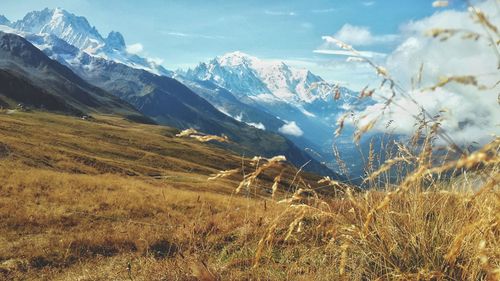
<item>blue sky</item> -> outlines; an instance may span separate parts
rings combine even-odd
[[[23,17],[28,11],[60,7],[78,15],[85,16],[105,37],[110,30],[120,31],[125,37],[127,44],[142,44],[142,55],[162,59],[165,66],[170,69],[185,68],[225,53],[238,50],[263,58],[284,60],[293,65],[307,67],[328,80],[345,80],[346,73],[339,73],[340,69],[332,69],[329,65],[337,62],[333,57],[312,52],[323,45],[322,35],[335,35],[347,24],[355,29],[344,29],[344,36],[361,30],[356,27],[362,27],[364,31],[368,31],[371,40],[370,44],[360,44],[359,49],[387,53],[394,49],[397,43],[396,35],[403,24],[432,15],[436,10],[432,5],[433,0],[328,0],[280,1],[258,0],[254,1],[224,0],[150,0],[146,1],[104,0],[2,0],[0,13],[14,21]]]

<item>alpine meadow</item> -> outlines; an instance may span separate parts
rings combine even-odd
[[[150,0],[140,2],[127,0],[2,0],[0,7],[0,280],[145,280],[213,281],[224,280],[475,280],[500,281],[500,0],[401,1],[393,0],[258,0],[254,1]]]

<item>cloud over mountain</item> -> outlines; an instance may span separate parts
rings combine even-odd
[[[279,130],[279,132],[280,132],[287,135],[298,136],[296,137],[301,136],[303,135],[303,131],[301,129],[296,123],[297,122],[291,121],[293,122],[289,122],[281,127]]]
[[[422,64],[422,89],[431,87],[439,82],[440,77],[461,76],[475,75],[478,84],[489,88],[480,91],[477,87],[455,83],[451,83],[434,91],[408,91],[409,95],[420,104],[415,104],[408,99],[397,95],[394,102],[399,106],[392,106],[389,114],[384,115],[382,120],[379,124],[379,129],[384,130],[388,120],[394,120],[393,126],[394,132],[407,134],[413,132],[415,120],[411,115],[418,115],[423,107],[432,114],[441,113],[445,119],[442,123],[444,129],[451,135],[455,142],[463,144],[469,144],[473,142],[484,143],[490,140],[492,134],[500,135],[500,106],[498,102],[498,60],[495,54],[494,47],[490,46],[483,28],[471,18],[469,12],[449,10],[437,13],[427,18],[409,23],[401,28],[404,40],[389,56],[386,63],[387,67],[396,80],[402,82],[404,89],[411,89],[411,79],[417,75]],[[434,28],[441,28],[472,31],[482,35],[477,41],[462,38],[463,34],[458,34],[442,42],[424,34]],[[384,100],[380,99],[380,103],[367,108],[364,113],[374,116],[378,114],[383,107]],[[484,2],[480,7],[484,12],[495,11],[494,1]],[[500,18],[490,14],[493,24],[500,25]]]
[[[143,45],[140,43],[137,43],[129,45],[126,48],[127,52],[133,54],[137,54],[143,51],[144,49]]]
[[[373,35],[369,27],[352,25],[347,23],[343,25],[341,29],[334,35],[334,37],[344,42],[357,46],[364,46],[378,44],[385,44],[395,42],[398,38],[398,36],[393,34]]]

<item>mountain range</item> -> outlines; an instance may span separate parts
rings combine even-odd
[[[232,52],[205,62],[200,63],[197,67],[178,74],[183,82],[191,86],[194,91],[213,103],[218,109],[225,113],[249,124],[283,134],[303,148],[313,152],[317,159],[330,164],[331,168],[336,168],[335,160],[331,150],[334,145],[342,151],[345,161],[351,163],[351,170],[357,175],[361,175],[363,167],[362,158],[357,147],[353,144],[351,136],[353,131],[352,126],[346,125],[346,134],[336,138],[333,137],[338,118],[347,112],[361,110],[374,102],[370,99],[359,100],[357,93],[346,88],[329,83],[318,76],[305,69],[298,69],[290,66],[283,62],[274,60],[265,60],[240,52]],[[255,114],[247,108],[236,104],[234,100],[266,113],[264,114]],[[276,119],[281,121],[281,127],[276,128]],[[234,98],[230,99],[226,91],[230,92]],[[263,119],[266,114],[274,117]]]
[[[0,103],[4,106],[11,106],[17,103],[29,106],[76,115],[83,115],[94,112],[119,115],[126,117],[132,120],[141,121],[148,123],[154,123],[149,119],[140,113],[128,103],[89,83],[73,73],[70,69],[49,58],[25,39],[16,35],[0,32],[0,85]]]
[[[172,77],[177,75],[149,61],[149,60],[127,52],[124,37],[118,32],[112,32],[105,38],[83,17],[76,16],[61,9],[47,9],[28,13],[23,19],[12,23],[6,19],[0,29],[23,37],[39,49],[47,56],[61,64],[56,67],[67,70],[71,69],[70,73],[84,82],[105,93],[107,97],[117,97],[126,102],[144,115],[158,123],[181,128],[194,128],[211,134],[225,134],[233,141],[228,148],[247,155],[261,155],[268,156],[283,154],[293,163],[299,166],[309,162],[305,169],[323,174],[336,175],[281,134],[256,128],[255,124],[242,122],[223,113],[191,89]],[[89,108],[75,103],[72,109],[82,112],[87,112]],[[261,115],[275,120],[275,127],[279,129],[282,121],[272,115]],[[23,78],[30,79],[34,76],[45,77],[41,74],[26,72]],[[258,113],[264,112],[256,107],[246,106]],[[46,85],[34,85],[43,90]],[[39,108],[41,104],[33,104]],[[243,109],[245,103],[240,103]]]
[[[56,36],[69,44],[89,54],[105,58],[122,63],[135,68],[141,68],[159,75],[163,75],[170,76],[172,73],[161,66],[152,61],[127,52],[124,38],[121,33],[112,30],[107,37],[103,37],[94,26],[91,26],[87,19],[81,16],[77,16],[60,8],[50,9],[47,8],[43,10],[30,12],[22,19],[9,24],[10,27],[19,32],[29,34],[35,34],[49,36]]]

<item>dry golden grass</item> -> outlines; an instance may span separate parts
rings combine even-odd
[[[316,280],[499,280],[500,274],[500,198],[498,170],[497,175],[496,182],[487,183],[484,189],[496,185],[487,192],[454,190],[458,185],[447,186],[443,183],[437,183],[429,190],[425,191],[414,185],[406,193],[396,193],[387,200],[387,192],[379,192],[373,191],[358,195],[348,196],[343,200],[326,200],[321,204],[293,204],[271,224],[267,233],[263,235],[262,246],[258,252],[256,266],[265,268],[272,259],[273,252],[293,249],[297,250],[296,259],[289,261],[289,269],[294,267],[313,272],[308,277]],[[315,245],[305,249],[304,245]]]
[[[399,184],[389,188],[360,192],[345,184],[300,173],[281,162],[282,158],[266,159],[243,159],[212,146],[194,140],[175,137],[176,131],[164,127],[134,124],[109,116],[99,116],[92,122],[46,113],[19,113],[11,115],[0,114],[0,277],[9,280],[343,280],[498,280],[500,263],[500,207],[498,141],[465,158],[434,167],[428,161],[431,151],[422,148],[420,154],[407,158],[417,162],[415,171]],[[454,167],[469,168],[469,173],[449,179],[438,179],[436,175]],[[386,166],[382,165],[382,171],[374,171],[372,181],[386,173]],[[410,153],[405,147],[401,153]]]
[[[284,279],[299,280],[500,280],[500,138],[471,153],[460,148],[441,126],[442,117],[432,115],[422,107],[422,113],[416,117],[417,129],[412,141],[407,144],[395,143],[395,149],[387,148],[388,155],[373,155],[371,146],[367,161],[366,191],[354,194],[351,186],[342,187],[336,198],[320,196],[308,190],[306,186],[297,190],[287,206],[270,224],[258,243],[253,268],[266,268],[277,261],[274,254],[294,252],[293,256],[287,259]],[[382,80],[380,89],[369,90],[365,88],[360,94],[360,100],[377,94],[385,86],[393,95],[385,100],[385,105],[378,115],[362,123],[353,121],[357,128],[353,141],[358,142],[365,133],[370,131],[392,105],[397,105],[393,97],[400,95],[421,107],[389,74],[387,70],[365,57],[351,46],[334,38],[328,37],[329,42],[337,45],[373,67]],[[485,14],[475,7],[469,6],[471,15],[485,30],[491,46],[498,59],[498,28],[491,23]],[[475,75],[443,77],[437,85],[420,90],[433,91],[439,87],[444,87],[451,83],[474,86],[480,92],[488,87],[479,84]],[[443,41],[456,34],[465,33],[464,40],[475,40],[480,35],[461,30],[437,29],[431,31],[430,35]],[[446,154],[434,154],[437,150],[434,144],[437,138],[448,145]],[[338,119],[337,135],[341,133],[350,112]],[[376,169],[372,165],[376,158],[388,159]],[[435,7],[447,6],[447,1],[436,1]],[[339,187],[338,183],[325,178],[332,186]],[[338,158],[340,168],[344,166],[342,161]],[[422,67],[417,81],[421,81]],[[338,150],[333,152],[337,158]]]
[[[288,165],[282,157],[245,159],[204,141],[227,141],[221,137],[191,138],[192,130],[182,133],[167,127],[135,124],[112,116],[99,116],[89,121],[48,113],[0,112],[0,279],[11,280],[374,280],[500,280],[500,138],[474,152],[460,157],[434,155],[433,140],[443,134],[438,122],[422,123],[412,144],[395,143],[396,148],[377,169],[374,164],[383,157],[374,154],[372,146],[368,155],[366,184],[372,188],[364,191],[344,183],[304,173]],[[356,140],[374,125],[370,122],[355,133]],[[379,73],[389,80],[385,70],[377,67]]]
[[[276,193],[277,200],[286,195],[284,189],[293,189],[296,170],[283,162],[263,172],[253,182],[252,187],[237,195],[235,189],[243,178],[242,170],[246,172],[253,170],[251,159],[243,159],[209,144],[202,144],[196,140],[175,137],[177,131],[166,127],[134,124],[111,116],[98,116],[92,121],[85,121],[72,117],[37,112],[33,113],[18,112],[13,114],[0,113],[0,280],[131,280],[196,280],[195,275],[207,275],[203,267],[214,276],[226,279],[244,279],[253,276],[266,276],[268,271],[280,270],[277,264],[274,269],[247,271],[251,267],[258,238],[264,232],[270,216],[278,213],[283,207],[262,199],[271,196],[274,177],[282,172],[281,187]],[[209,181],[208,179],[220,171],[232,169],[241,171],[227,177]],[[303,174],[300,179],[313,185],[320,178]]]

